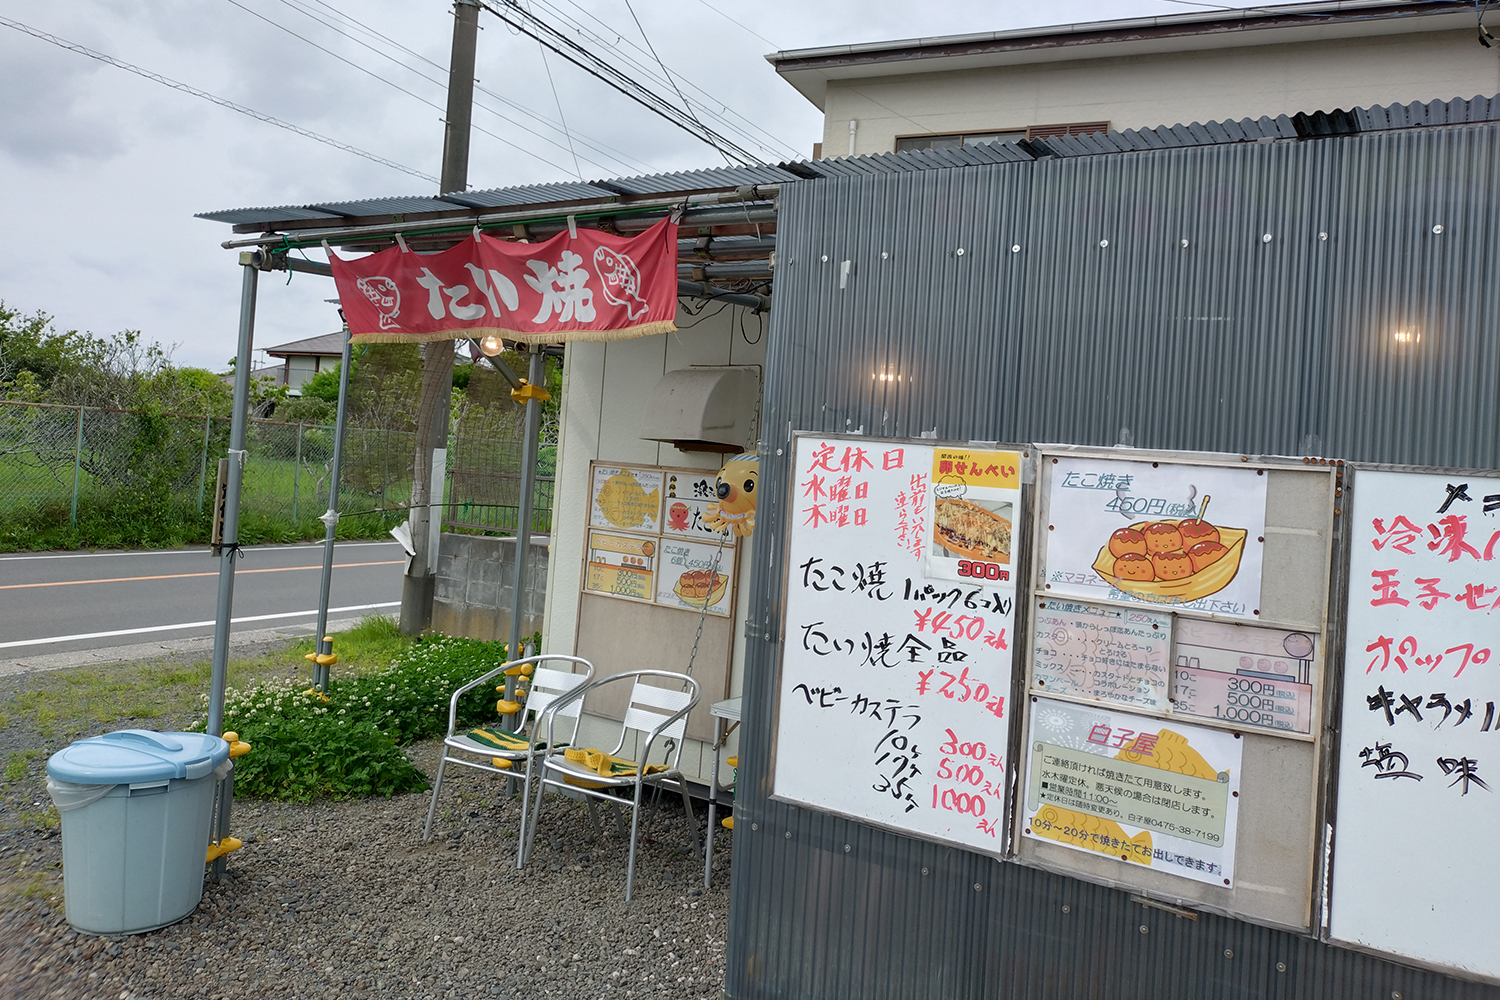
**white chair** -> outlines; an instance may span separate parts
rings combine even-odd
[[[501,767],[489,762],[496,759],[524,764],[521,824],[518,831],[518,841],[523,840],[527,827],[527,812],[535,762],[546,756],[549,748],[555,745],[553,732],[557,715],[573,722],[559,734],[568,743],[575,737],[582,705],[581,699],[575,699],[562,706],[557,703],[581,692],[593,678],[595,668],[588,660],[572,656],[545,654],[505,663],[455,691],[450,699],[448,729],[422,836],[424,841],[429,839],[445,769],[448,763],[511,777],[516,777],[514,767]],[[526,664],[534,665],[523,714],[534,712],[535,717],[523,747],[518,738],[514,746],[507,749],[486,744],[469,735],[473,729],[460,733],[455,730],[459,699],[470,691],[503,675],[505,671]],[[539,743],[537,739],[543,714],[549,716],[547,741]],[[558,669],[543,665],[552,662],[566,664],[568,669]],[[517,868],[522,864],[522,854],[518,851]],[[580,664],[586,669],[581,673],[574,670]]]
[[[699,685],[687,674],[642,668],[603,678],[556,700],[536,725],[536,731],[546,730],[548,744],[554,746],[552,732],[557,716],[582,710],[589,697],[607,686],[631,683],[631,691],[617,742],[607,754],[629,773],[612,776],[566,757],[564,748],[550,750],[540,758],[536,800],[522,849],[521,865],[528,860],[534,841],[545,790],[551,787],[590,798],[630,806],[631,822],[625,900],[631,901],[643,789],[676,786],[682,797],[695,852],[701,859],[696,822],[686,782],[679,768],[688,714],[699,700]],[[632,733],[637,734],[639,753],[632,761],[617,758]],[[676,683],[677,690],[645,682],[649,678]],[[658,740],[666,744],[658,762],[651,759]],[[630,790],[629,800],[614,793]],[[663,769],[645,773],[656,765]]]

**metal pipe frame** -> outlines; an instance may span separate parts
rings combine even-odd
[[[526,403],[518,516],[512,610],[506,659],[514,661],[521,658],[521,635],[533,507],[542,401],[532,398]],[[529,351],[528,382],[534,386],[545,386],[545,355],[538,351]],[[514,696],[515,679],[507,678],[505,694],[508,700]],[[505,728],[509,729],[517,723],[524,712],[506,718]]]
[[[596,202],[567,207],[501,212],[477,212],[409,223],[400,222],[289,231],[280,235],[271,233],[220,243],[225,250],[249,247],[286,248],[316,246],[326,241],[402,236],[410,241],[412,235],[438,234],[492,226],[536,225],[554,222],[565,226],[568,216],[579,219],[651,214],[649,218],[615,218],[613,226],[621,231],[650,228],[669,210],[685,203],[716,208],[687,208],[680,222],[684,227],[739,224],[774,221],[780,185],[761,185],[729,192],[644,199],[632,202]],[[736,202],[772,202],[731,208],[717,207]]]
[[[347,402],[351,362],[351,339],[348,326],[344,323],[339,389],[334,441],[331,461],[328,511],[320,518],[326,525],[315,646],[319,654],[332,653],[332,644],[326,634],[333,564],[336,527],[339,520],[338,507],[342,454],[346,424]],[[324,692],[328,688],[331,670],[330,666],[314,662],[314,686]]]

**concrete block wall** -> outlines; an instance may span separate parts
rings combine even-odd
[[[513,606],[516,539],[445,533],[441,535],[432,621],[432,629],[445,634],[487,640],[508,640]],[[532,536],[523,596],[522,636],[528,636],[542,629],[549,564],[549,537]]]

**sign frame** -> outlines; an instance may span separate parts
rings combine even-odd
[[[1306,735],[1169,712],[1157,712],[1037,690],[1033,685],[1034,629],[1026,630],[1024,649],[1018,647],[1028,713],[1017,724],[1022,748],[1032,745],[1030,699],[1043,698],[1077,702],[1118,712],[1241,734],[1248,775],[1280,745],[1297,745],[1309,764],[1300,773],[1308,798],[1296,797],[1307,824],[1302,886],[1279,916],[1250,896],[1241,897],[1241,888],[1260,890],[1242,847],[1254,838],[1240,837],[1234,888],[1202,892],[1170,884],[1176,879],[1151,877],[1137,867],[1115,861],[1118,871],[1090,870],[1066,858],[1046,856],[1024,843],[1019,827],[1025,809],[1021,800],[1030,769],[1019,753],[1012,817],[1012,862],[1134,892],[1146,898],[1309,935],[1318,935],[1327,897],[1325,837],[1328,789],[1333,776],[1327,756],[1330,741],[1323,738],[1334,706],[1329,665],[1342,655],[1342,643],[1332,611],[1341,596],[1343,555],[1340,546],[1342,519],[1341,463],[1331,460],[1185,451],[1115,448],[1039,443],[1034,448],[1036,460],[1026,615],[1029,621],[1038,601],[1047,601],[1045,585],[1050,458],[1091,458],[1256,469],[1267,473],[1305,473],[1324,477],[1327,483],[1306,486],[1319,497],[1316,530],[1271,527],[1271,511],[1276,499],[1267,484],[1267,540],[1274,534],[1324,535],[1321,547],[1301,550],[1304,559],[1316,559],[1323,576],[1304,590],[1318,602],[1317,616],[1301,621],[1289,615],[1263,614],[1247,620],[1173,607],[1172,661],[1176,659],[1176,623],[1179,618],[1268,626],[1289,631],[1316,631],[1319,669],[1311,710],[1312,732]],[[1263,605],[1273,570],[1269,543],[1261,580]],[[1119,608],[1140,607],[1140,603],[1096,599],[1096,603]],[[1238,817],[1243,831],[1247,814],[1242,808]],[[1287,890],[1272,886],[1270,892],[1285,895]]]
[[[1341,535],[1345,541],[1341,558],[1337,565],[1340,575],[1338,592],[1333,596],[1340,610],[1337,658],[1337,669],[1329,671],[1327,681],[1330,710],[1327,723],[1333,736],[1323,746],[1326,773],[1324,810],[1326,835],[1318,939],[1323,943],[1347,950],[1477,983],[1500,985],[1500,977],[1332,936],[1332,913],[1335,906],[1333,879],[1339,862],[1340,790],[1346,777],[1340,766],[1343,736],[1342,727],[1343,706],[1346,695],[1347,609],[1353,590],[1352,572],[1354,515],[1352,501],[1345,499]],[[1350,491],[1357,496],[1361,474],[1373,472],[1457,477],[1462,476],[1500,479],[1500,469],[1349,461],[1341,464],[1352,474]]]
[[[826,433],[800,429],[791,431],[786,443],[788,476],[782,497],[787,515],[779,547],[781,590],[776,607],[778,648],[774,678],[767,774],[772,777],[768,800],[818,812],[913,839],[994,858],[998,861],[1011,860],[1015,823],[1015,793],[1020,727],[1015,722],[1015,713],[1022,704],[1023,675],[1017,664],[1021,648],[1018,637],[1027,626],[1027,605],[1021,598],[1031,571],[1030,533],[1027,529],[1034,501],[1035,445],[988,441],[965,441],[920,437],[881,437],[850,433]],[[776,793],[774,783],[780,752],[782,692],[786,679],[785,651],[790,609],[790,567],[793,547],[792,514],[796,507],[798,486],[796,464],[797,444],[804,437],[830,442],[908,444],[915,447],[1014,452],[1019,456],[1017,501],[1013,511],[1011,563],[1014,586],[1010,678],[1008,715],[1003,723],[1006,752],[1009,762],[1002,792],[1004,808],[994,848],[990,850],[841,809],[818,806]]]

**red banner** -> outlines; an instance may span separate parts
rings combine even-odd
[[[677,224],[667,219],[633,238],[588,229],[562,233],[540,244],[503,241],[478,234],[445,251],[428,255],[395,247],[347,262],[330,252],[330,260],[344,315],[354,341],[375,342],[426,341],[492,335],[532,343],[623,339],[673,331],[677,299]]]

